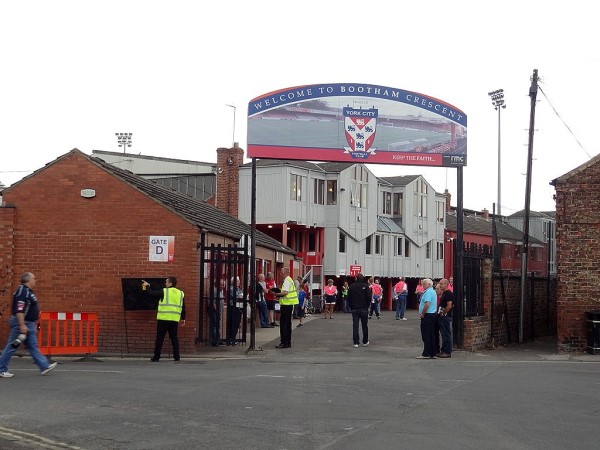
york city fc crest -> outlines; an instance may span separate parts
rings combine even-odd
[[[375,149],[372,145],[375,139],[377,116],[378,118],[378,110],[374,108],[370,109],[357,109],[349,107],[344,107],[343,109],[345,132],[346,139],[350,147],[344,147],[346,153],[350,153],[353,158],[367,159],[370,154],[375,154]]]

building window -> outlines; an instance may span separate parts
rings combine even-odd
[[[298,175],[292,174],[290,178],[290,200],[295,201],[302,201],[302,176]]]
[[[410,257],[410,242],[407,240],[405,240],[404,252],[404,256],[406,257]]]
[[[403,194],[401,193],[394,193],[393,196],[393,213],[392,211],[393,216],[398,217],[402,217],[403,201]]]
[[[302,251],[302,237],[300,233],[296,231],[294,231],[293,233],[292,231],[290,238],[291,246],[294,250],[298,251]]]
[[[336,205],[337,203],[337,180],[327,180],[327,205]]]
[[[436,202],[437,206],[437,221],[441,223],[445,222],[444,221],[445,203],[443,202]]]
[[[427,206],[428,192],[428,188],[427,184],[424,179],[420,178],[415,181],[415,203],[416,207],[415,212],[418,217],[427,217]]]
[[[444,258],[444,247],[443,243],[437,243],[437,254],[436,256],[437,260],[443,260]]]
[[[382,214],[387,215],[391,215],[392,213],[392,196],[391,192],[382,192]]]
[[[514,248],[514,259],[520,259],[521,256],[522,246],[518,245],[515,245]]]
[[[368,186],[368,171],[364,166],[360,165],[356,165],[354,168],[354,179],[351,183],[351,189],[350,202],[351,206],[363,208],[367,208]]]
[[[365,253],[370,255],[371,254],[372,240],[372,236],[368,236],[365,240]]]
[[[316,233],[314,232],[309,232],[308,237],[308,251],[315,251],[316,247]]]
[[[354,168],[354,179],[358,181],[368,182],[368,171],[364,165],[357,164]]]
[[[382,236],[378,235],[376,235],[375,238],[375,254],[383,254],[382,249]]]
[[[319,204],[322,205],[324,204],[325,190],[325,180],[319,179],[315,179],[314,182],[314,197],[313,199],[315,204]]]
[[[403,239],[402,237],[398,237],[396,241],[397,245],[396,246],[396,255],[399,256],[403,256]]]
[[[426,256],[425,254],[426,259],[431,259],[431,241],[430,241],[426,243]]]
[[[339,247],[338,249],[339,253],[345,253],[346,251],[346,235],[342,232],[340,230],[339,235]]]

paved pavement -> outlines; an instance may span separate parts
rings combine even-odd
[[[479,352],[455,351],[451,359],[415,360],[421,351],[418,322],[415,311],[409,311],[407,321],[395,321],[393,312],[383,312],[381,319],[370,319],[370,347],[353,348],[350,315],[337,314],[333,320],[309,317],[304,327],[294,328],[291,349],[276,349],[278,329],[257,329],[255,351],[248,351],[247,346],[210,348],[201,356],[185,357],[179,364],[165,359],[158,363],[149,363],[148,356],[125,358],[99,356],[100,362],[74,362],[74,358],[61,358],[59,367],[48,376],[41,377],[28,357],[13,359],[10,369],[16,377],[0,380],[0,448],[159,449],[378,449],[403,448],[595,449],[599,447],[600,357],[589,355],[558,355],[551,339]]]

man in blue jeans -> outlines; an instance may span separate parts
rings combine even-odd
[[[454,298],[453,292],[450,289],[450,283],[448,279],[442,279],[439,283],[442,292],[438,314],[438,322],[442,337],[441,353],[437,355],[440,358],[450,358],[452,350],[452,310]]]
[[[395,285],[394,290],[394,294],[396,298],[396,320],[407,320],[404,316],[405,314],[407,297],[408,293],[408,288],[404,277],[401,277],[397,284]]]
[[[8,371],[8,365],[12,356],[16,351],[21,342],[15,342],[18,336],[26,346],[35,363],[38,365],[41,375],[45,375],[58,366],[56,362],[50,364],[45,356],[39,351],[37,337],[37,323],[40,313],[40,309],[38,301],[32,289],[35,287],[36,281],[35,275],[29,272],[25,272],[21,278],[21,284],[16,290],[13,295],[12,310],[12,315],[9,321],[10,327],[10,335],[6,346],[0,357],[0,378],[10,378],[15,375]]]

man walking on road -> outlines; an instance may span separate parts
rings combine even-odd
[[[372,296],[371,290],[368,284],[364,281],[364,277],[362,273],[359,273],[355,282],[349,287],[348,296],[348,302],[352,314],[353,324],[353,344],[355,348],[359,347],[360,340],[359,331],[359,319],[362,325],[363,341],[362,339],[363,346],[369,346],[368,325],[368,313],[371,302]]]
[[[15,375],[8,371],[8,365],[12,356],[16,351],[20,344],[24,343],[33,359],[40,369],[41,375],[45,375],[58,366],[56,362],[49,364],[46,357],[42,355],[38,348],[37,333],[37,323],[40,313],[40,307],[37,298],[32,289],[35,287],[36,279],[35,275],[29,272],[25,272],[21,278],[21,284],[16,290],[13,295],[12,310],[12,314],[9,320],[10,328],[10,333],[8,342],[0,358],[0,378],[10,378]]]

